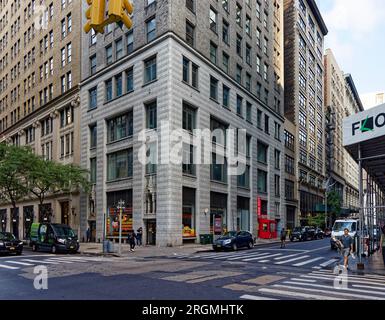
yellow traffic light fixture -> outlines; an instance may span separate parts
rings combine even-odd
[[[88,3],[89,7],[86,12],[86,17],[88,21],[86,25],[84,26],[84,30],[87,34],[88,33],[93,29],[94,29],[96,33],[104,33],[104,28],[106,24],[105,15],[106,5],[105,0],[87,0],[87,5]]]
[[[132,27],[133,23],[130,16],[133,13],[134,9],[133,4],[128,0],[109,0],[109,8],[108,13],[109,19],[109,23],[115,22],[118,23],[122,23],[129,29],[133,28]]]

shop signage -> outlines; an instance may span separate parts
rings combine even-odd
[[[343,136],[343,142],[344,146],[348,146],[352,145],[377,138],[385,135],[385,103],[375,108],[356,114],[344,119],[343,124],[344,133]]]
[[[261,198],[258,198],[257,201],[257,211],[258,217],[261,217],[262,215],[262,202]]]

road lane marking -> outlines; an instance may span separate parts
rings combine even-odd
[[[17,270],[21,268],[17,267],[14,267],[0,264],[0,268],[2,268],[12,270]]]
[[[323,300],[345,300],[343,299],[335,298],[324,296],[323,296],[316,294],[310,294],[299,292],[295,292],[277,289],[263,288],[258,290],[261,291],[259,292],[270,294],[274,294],[282,296],[293,297],[299,298],[299,297],[308,299]]]
[[[385,284],[376,284],[376,286],[382,286],[382,288],[380,287],[374,287],[363,285],[359,285],[353,284],[352,287],[354,287],[366,289],[374,289],[378,290],[385,291]],[[363,281],[362,283],[364,283]]]
[[[33,264],[21,262],[15,261],[4,261],[7,263],[19,265],[26,266],[32,266]]]
[[[325,259],[322,257],[318,257],[320,258],[316,258],[309,260],[299,263],[293,265],[293,266],[298,267],[306,265],[317,261]]]
[[[54,262],[49,262],[45,261],[41,260],[43,261],[28,259],[22,259],[22,261],[31,262],[37,265],[42,264],[56,264],[56,265],[60,263]]]
[[[69,264],[73,264],[74,262],[62,260],[55,258],[57,259],[51,258],[53,259],[49,259],[43,260],[47,262],[62,263]]]
[[[310,283],[315,283],[318,281],[314,280],[305,279],[295,278],[291,278],[292,281],[298,281]]]
[[[265,259],[267,257],[265,256],[261,257],[259,257],[244,259],[242,259],[242,261],[247,262],[252,261]],[[271,258],[276,256],[280,256],[283,254],[276,254],[274,255],[270,255],[269,258]]]
[[[373,274],[367,275],[350,275],[349,273],[349,276],[350,278],[365,279],[381,280],[385,281],[385,277],[384,276],[374,275]],[[331,275],[331,276],[335,275],[333,272],[329,271],[330,272],[319,271],[315,271],[311,273],[313,274],[322,275]]]
[[[354,283],[373,284],[383,285],[385,286],[384,282],[382,280],[366,279],[358,279],[348,276],[348,279],[349,283]],[[312,279],[324,280],[328,280],[333,281],[336,279],[337,275],[323,276],[302,275],[301,277]]]
[[[303,256],[295,258],[288,260],[283,261],[274,263],[274,264],[279,265],[280,265],[292,262],[299,260],[305,259],[311,257],[309,256],[305,255],[307,256]]]
[[[299,294],[298,290],[300,290],[310,292],[322,293],[328,295],[329,300],[332,299],[332,300],[336,300],[338,298],[333,297],[333,298],[329,296],[331,295],[338,296],[342,296],[346,299],[349,297],[360,298],[358,299],[369,300],[383,300],[383,298],[379,297],[363,295],[353,294],[350,293],[336,292],[334,288],[332,286],[329,291],[318,289],[312,289],[308,288],[296,287],[284,285],[274,285],[274,287],[279,288],[289,289],[296,290],[296,292],[293,292],[294,295],[298,293]]]
[[[260,301],[267,301],[272,300],[270,301],[275,301],[278,299],[263,297],[251,295],[244,295],[239,298],[241,299],[247,300]]]

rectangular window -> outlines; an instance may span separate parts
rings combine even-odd
[[[144,67],[145,71],[144,78],[144,84],[146,84],[150,82],[155,81],[157,77],[157,58],[155,57],[149,59],[144,62]]]
[[[158,103],[154,102],[153,103],[146,105],[146,117],[147,129],[157,129],[157,104]]]
[[[91,110],[97,108],[97,87],[95,87],[89,90],[89,109]]]
[[[150,20],[146,22],[147,32],[147,42],[150,42],[154,40],[156,36],[156,21],[155,17]]]
[[[211,76],[210,79],[210,98],[216,100],[217,102],[218,98],[218,80]]]
[[[90,126],[90,148],[93,149],[97,147],[97,125],[94,125]]]
[[[227,108],[230,108],[230,88],[226,87],[228,86],[223,85],[223,106]]]
[[[106,100],[107,102],[112,100],[113,98],[113,83],[112,79],[110,79],[105,82],[106,92]]]
[[[258,173],[257,184],[258,192],[261,193],[267,193],[267,172],[266,172],[262,170],[258,170],[257,173]]]
[[[126,91],[129,92],[133,91],[134,89],[134,84],[133,71],[133,67],[132,67],[126,71]]]
[[[107,121],[107,139],[108,143],[112,143],[132,136],[133,134],[133,113],[131,110],[131,112],[124,114],[114,118]]]
[[[267,164],[268,160],[268,146],[258,141],[257,146],[257,156],[258,162],[260,162],[264,164]]]
[[[120,75],[115,76],[115,83],[116,97],[120,97],[123,93],[123,79],[122,74],[118,74]]]
[[[188,131],[192,133],[193,131],[196,127],[196,110],[185,103],[183,105],[183,129]]]
[[[133,150],[131,149],[126,150],[107,155],[107,181],[111,181],[119,179],[123,179],[132,177],[133,173]]]

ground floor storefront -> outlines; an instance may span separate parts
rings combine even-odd
[[[14,208],[9,205],[4,205],[0,206],[0,231],[13,233],[16,237],[22,240],[28,240],[32,223],[56,223],[69,225],[74,230],[75,234],[80,234],[79,221],[79,196],[74,196],[72,197],[62,197],[53,199],[49,199],[42,205],[34,201],[18,203],[16,208]]]

